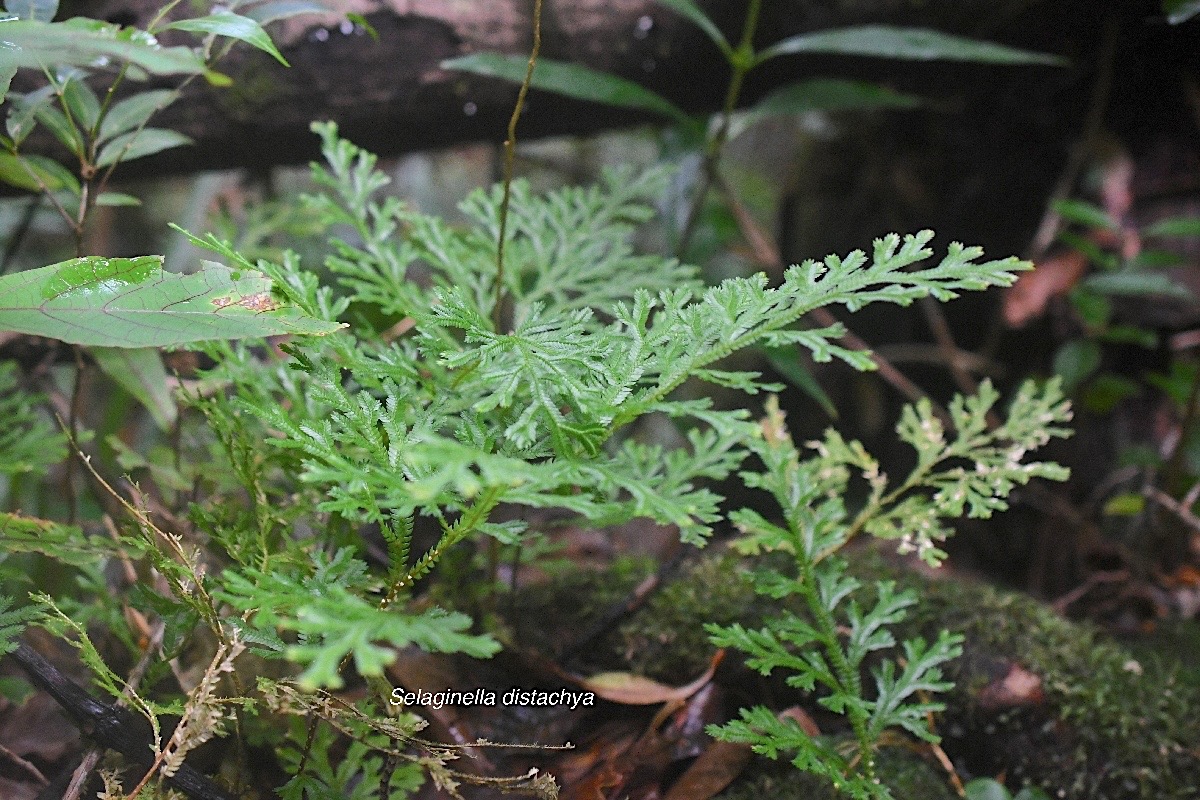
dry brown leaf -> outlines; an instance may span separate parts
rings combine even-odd
[[[1087,258],[1077,251],[1066,251],[1038,262],[1034,270],[1022,273],[1014,284],[1005,293],[1003,304],[1004,321],[1012,328],[1021,327],[1031,320],[1044,314],[1049,301],[1067,293],[1085,273],[1087,266]]]
[[[787,719],[797,723],[806,734],[812,737],[822,735],[819,727],[809,714],[800,706],[791,706],[778,713],[777,716],[780,719]]]
[[[749,745],[718,741],[707,748],[672,785],[662,800],[705,800],[714,796],[730,784],[743,770],[750,761],[753,755]]]
[[[577,684],[586,690],[594,692],[596,696],[612,702],[628,705],[653,705],[672,701],[685,700],[711,681],[716,669],[723,657],[725,651],[718,651],[707,670],[700,677],[686,685],[677,687],[667,685],[642,676],[623,672],[611,672],[599,673],[588,678],[580,679]]]
[[[1025,706],[1038,705],[1046,701],[1041,678],[1015,662],[1009,668],[1004,677],[987,685],[978,694],[978,703],[981,709],[994,711]]]

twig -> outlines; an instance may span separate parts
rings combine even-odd
[[[935,344],[916,342],[904,342],[900,343],[879,345],[874,350],[893,364],[910,363],[925,364],[943,367],[947,366],[947,357],[943,348]],[[950,359],[964,369],[971,373],[997,378],[1003,377],[1007,372],[1004,365],[972,351],[956,348]]]
[[[967,394],[975,394],[978,390],[978,384],[961,363],[957,356],[960,350],[956,343],[939,303],[928,296],[920,299],[920,306],[946,365],[960,391]]]
[[[32,763],[15,752],[0,744],[0,755],[2,755],[29,774],[38,782],[44,786],[48,785],[50,782],[42,772]]]
[[[115,750],[144,768],[152,763],[151,736],[149,722],[118,704],[104,704],[64,675],[31,647],[22,642],[11,655],[24,670],[34,685],[51,695],[76,722],[103,748]],[[185,763],[170,777],[165,778],[168,784],[194,800],[233,800],[232,796],[224,791],[206,776]],[[140,675],[131,675],[130,680],[140,679]]]
[[[1093,89],[1081,137],[1072,148],[1066,164],[1046,202],[1042,219],[1026,253],[1026,260],[1035,260],[1045,255],[1056,235],[1062,218],[1055,209],[1056,204],[1070,196],[1084,164],[1095,149],[1095,144],[1101,132],[1112,86],[1115,66],[1115,54],[1119,29],[1114,16],[1110,13],[1105,22],[1104,36],[1098,74]]]
[[[1200,532],[1200,518],[1190,510],[1190,505],[1177,501],[1167,493],[1152,485],[1143,488],[1143,494],[1146,498],[1155,502],[1174,514],[1180,521],[1196,532]],[[1189,497],[1193,494],[1189,491]]]
[[[128,677],[125,688],[115,704],[122,707],[125,700],[132,696],[149,666],[151,656],[161,645],[164,628],[163,623],[157,622],[153,629],[150,643]],[[103,754],[104,746],[97,746],[88,751],[75,770],[68,786],[63,795],[62,800],[77,800]],[[106,515],[105,520],[112,526],[111,518]],[[115,535],[115,527],[110,531]]]
[[[769,234],[756,224],[729,184],[718,175],[715,184],[729,205],[743,235],[751,245],[757,263],[772,273],[781,276],[784,266],[780,249]],[[926,400],[930,402],[934,414],[948,427],[952,427],[949,414],[942,405],[934,401],[918,386],[856,334],[848,329],[839,341],[848,348],[865,353],[874,364],[880,376],[911,402]],[[820,326],[829,327],[840,323],[835,315],[826,308],[816,308],[807,315]]]
[[[1091,589],[1100,584],[1107,583],[1118,583],[1130,579],[1130,572],[1126,569],[1095,572],[1087,576],[1082,584],[1053,601],[1050,605],[1058,613],[1064,615],[1069,607],[1084,597]]]
[[[63,795],[61,800],[78,800],[81,794],[104,752],[104,747],[96,746],[89,750],[74,771],[71,779]]]
[[[496,285],[493,312],[493,323],[496,334],[501,332],[505,274],[504,253],[515,158],[516,128],[524,107],[541,46],[541,17],[543,0],[535,0],[532,15],[532,46],[525,77],[520,87],[507,130],[507,136],[503,146],[503,191],[499,214],[499,227],[497,249],[497,264]]]

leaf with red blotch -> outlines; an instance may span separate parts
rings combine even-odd
[[[59,339],[73,344],[129,348],[162,347],[212,339],[232,339],[287,334],[325,335],[344,326],[339,323],[313,318],[273,295],[271,278],[254,270],[236,270],[208,261],[201,270],[187,275],[164,272],[162,257],[108,258],[89,256],[0,277],[0,329]]]

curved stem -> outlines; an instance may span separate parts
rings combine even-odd
[[[392,585],[382,604],[385,608],[402,596],[414,586],[416,581],[428,574],[447,549],[455,545],[477,530],[487,519],[490,513],[499,502],[502,492],[502,488],[493,486],[488,488],[459,518],[454,524],[446,528],[438,542],[424,554],[412,568],[399,580]]]
[[[494,329],[498,334],[501,330],[505,275],[504,254],[515,157],[516,127],[524,107],[541,46],[541,19],[543,0],[535,0],[532,14],[533,40],[525,77],[518,92],[518,96],[507,129],[507,136],[503,146],[503,193],[499,213],[499,228],[497,248],[497,268],[494,303],[492,314]]]
[[[706,143],[701,181],[684,227],[676,253],[681,258],[686,251],[695,232],[704,203],[711,188],[716,182],[720,159],[731,126],[732,116],[737,106],[746,75],[755,65],[753,50],[753,37],[757,27],[761,6],[761,0],[750,0],[740,42],[730,59],[732,73],[717,129]]]

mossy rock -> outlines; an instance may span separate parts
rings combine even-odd
[[[760,759],[753,762],[745,775],[716,797],[722,800],[845,800],[828,779],[795,769],[789,764]],[[888,786],[896,800],[957,800],[957,796],[950,788],[945,777],[911,751],[895,748],[886,748],[879,753],[876,766],[881,782]]]
[[[1102,636],[1095,628],[1066,620],[1031,598],[961,579],[933,578],[887,564],[881,557],[864,551],[852,555],[852,572],[867,585],[889,578],[915,590],[920,600],[907,621],[894,631],[898,640],[920,635],[928,639],[945,629],[965,634],[964,656],[947,665],[947,674],[958,686],[943,698],[949,709],[937,723],[950,756],[982,775],[1007,774],[1013,786],[1028,782],[1064,799],[1200,798],[1200,690],[1177,663],[1135,656],[1130,650]],[[755,627],[777,606],[753,594],[743,576],[752,567],[743,559],[726,554],[705,554],[593,650],[607,649],[605,667],[617,659],[636,671],[671,683],[697,676],[710,662],[714,651],[702,627],[706,621]],[[1038,690],[1005,706],[988,688],[1016,666],[1034,679]],[[744,672],[735,683],[746,683]]]
[[[942,727],[948,739],[942,744],[952,752],[959,741],[969,748],[983,737],[991,760],[979,764],[982,770],[1006,771],[1012,780],[1032,782],[1057,798],[1200,798],[1200,690],[1173,659],[1135,656],[1129,649],[1105,637],[1090,626],[1070,622],[1029,597],[963,581],[920,579],[910,573],[901,579],[918,590],[921,601],[908,623],[928,638],[944,628],[966,635],[964,654],[946,672],[958,685],[946,698],[948,708]],[[1039,680],[1043,698],[1001,709],[982,702],[989,678],[1002,679],[996,668],[1010,669],[1015,664]]]

